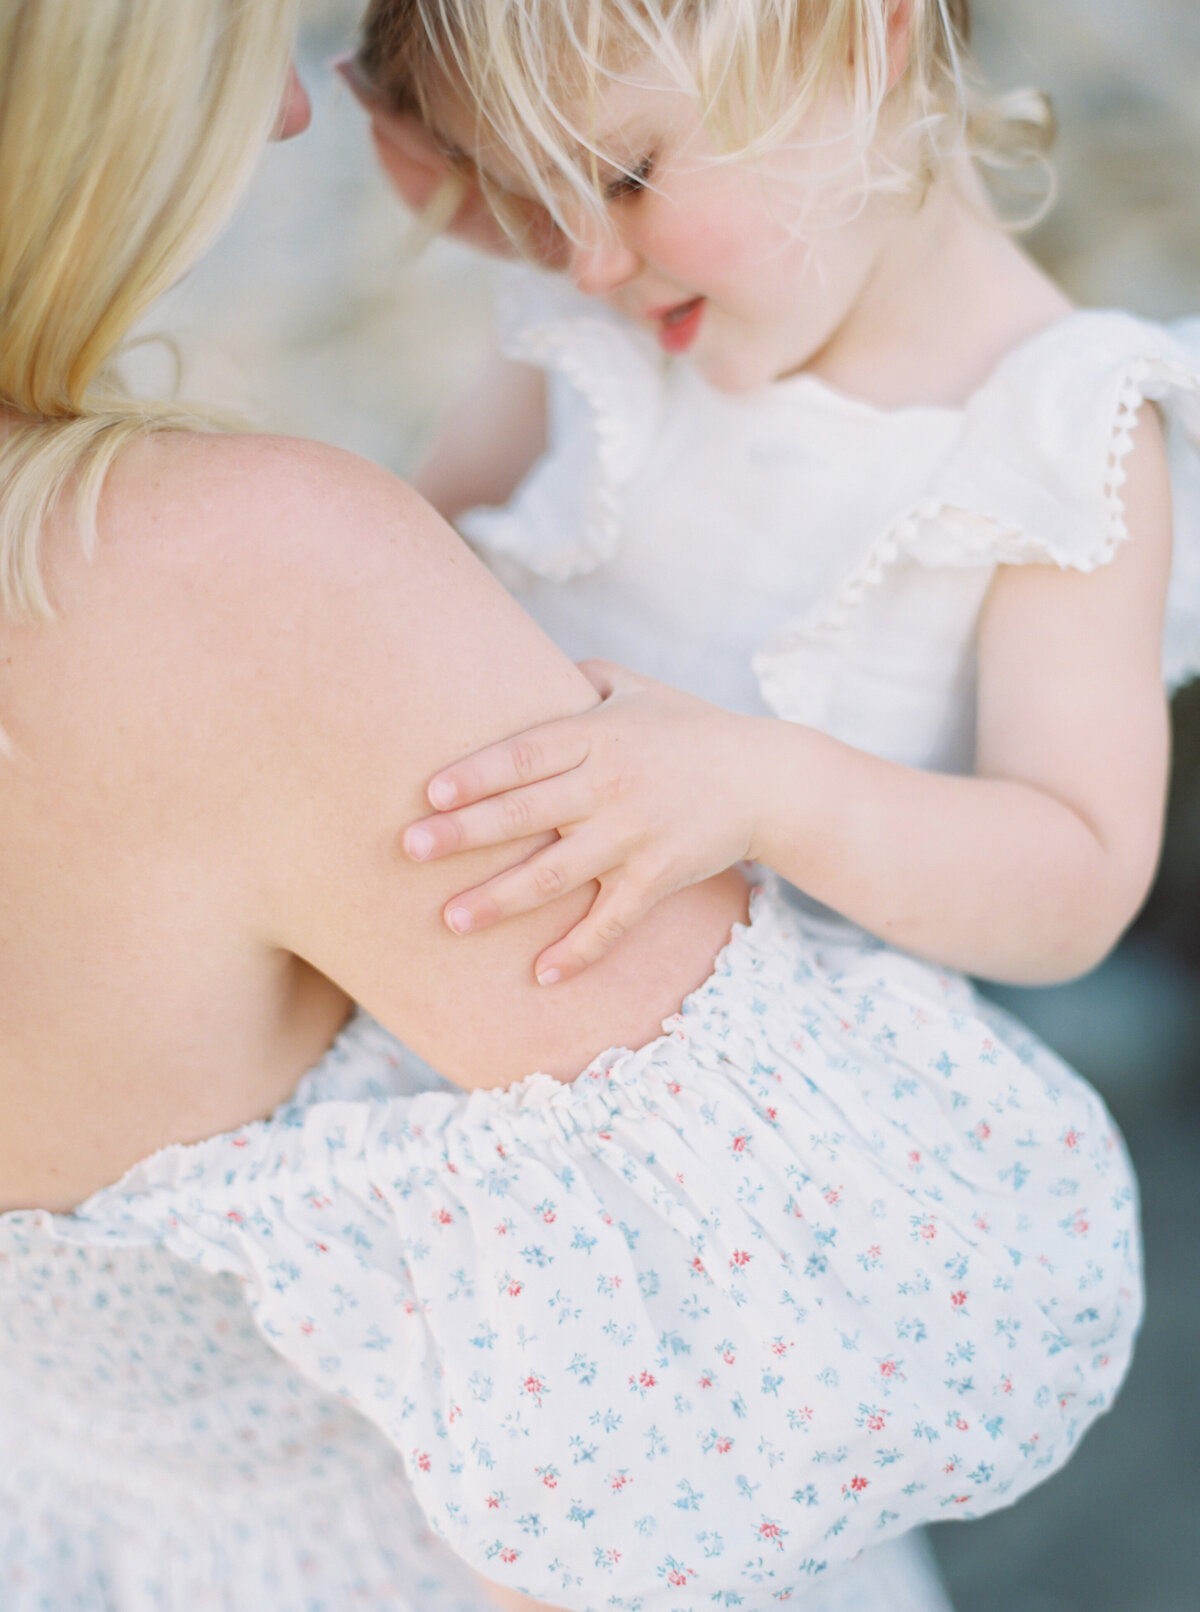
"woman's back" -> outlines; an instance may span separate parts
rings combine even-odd
[[[212,820],[219,793],[214,743],[224,722],[217,686],[236,670],[216,642],[215,598],[203,609],[203,577],[188,574],[189,535],[175,498],[147,518],[142,488],[164,462],[177,472],[198,449],[164,438],[130,449],[108,492],[97,558],[88,563],[70,529],[51,534],[51,580],[60,612],[56,622],[7,629],[2,702],[9,753],[0,769],[0,933],[0,1090],[8,1123],[0,1146],[0,1204],[64,1207],[165,1140],[208,1134],[278,1102],[327,1043],[346,1013],[345,996],[296,960],[250,943],[246,871],[238,865],[237,800],[222,824]]]
[[[448,934],[438,912],[455,879],[408,863],[398,851],[399,830],[419,812],[423,782],[444,760],[539,716],[587,704],[592,692],[425,507],[392,478],[336,451],[271,439],[161,436],[128,449],[106,488],[95,559],[84,558],[68,522],[50,533],[48,575],[59,619],[7,630],[0,709],[11,752],[0,767],[0,1103],[7,1117],[0,1146],[0,1207],[69,1207],[154,1148],[227,1129],[276,1106],[329,1043],[355,995],[465,1084],[500,1084],[539,1066],[566,1076],[610,1042],[647,1038],[705,972],[742,906],[736,885],[679,899],[694,923],[670,915],[630,939],[612,973],[567,992],[540,992],[529,971],[537,924],[463,942]]]

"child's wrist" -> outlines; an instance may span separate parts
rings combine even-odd
[[[797,883],[802,882],[805,843],[811,840],[813,826],[808,809],[814,797],[811,779],[815,733],[811,729],[773,717],[748,717],[745,735],[744,778],[752,804],[752,831],[748,856]]]

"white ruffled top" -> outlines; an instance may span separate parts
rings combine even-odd
[[[1106,562],[1127,535],[1120,491],[1131,426],[1144,400],[1162,405],[1167,422],[1176,509],[1176,550],[1164,652],[1164,675],[1173,687],[1200,669],[1200,319],[1165,328],[1120,312],[1073,311],[1012,350],[964,406],[880,410],[803,373],[744,396],[716,392],[686,363],[664,359],[647,335],[555,278],[511,270],[500,299],[506,352],[548,372],[550,445],[506,507],[471,510],[459,523],[550,634],[575,658],[601,655],[735,709],[775,713],[899,762],[961,772],[973,765],[976,620],[996,565],[1044,562],[1086,571]]]

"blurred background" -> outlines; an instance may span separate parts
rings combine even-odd
[[[1127,1136],[1143,1185],[1150,1311],[1133,1371],[1115,1411],[1096,1428],[1068,1469],[1019,1505],[982,1522],[936,1528],[932,1538],[958,1612],[1200,1612],[1200,1016],[1200,687],[1176,701],[1176,767],[1163,871],[1143,917],[1113,959],[1085,982],[1051,991],[996,993],[1100,1088]],[[358,0],[308,0],[300,60],[314,103],[314,126],[304,138],[272,151],[232,231],[159,311],[156,324],[181,339],[186,391],[231,403],[272,429],[334,441],[405,473],[444,407],[469,380],[488,340],[488,267],[446,242],[407,262],[407,224],[372,168],[361,115],[327,65],[353,42]],[[1058,112],[1060,201],[1029,243],[1077,301],[1164,318],[1200,312],[1200,0],[975,0],[977,54],[995,86],[1046,88]]]

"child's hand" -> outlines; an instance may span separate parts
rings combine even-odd
[[[595,879],[601,888],[586,917],[535,961],[536,976],[545,985],[569,978],[603,956],[640,917],[668,894],[720,872],[752,854],[755,791],[749,781],[747,737],[758,719],[738,716],[607,663],[593,660],[580,667],[603,697],[603,703],[588,713],[548,723],[481,751],[441,772],[428,785],[428,796],[440,812],[409,827],[402,842],[409,857],[422,861],[557,829],[560,838],[511,869],[450,900],[443,914],[449,927],[459,933],[475,931],[547,903]]]
[[[476,179],[464,165],[452,165],[415,113],[393,111],[384,106],[359,76],[352,57],[344,57],[333,65],[369,116],[371,136],[380,165],[403,202],[419,216],[438,213],[444,197],[448,205],[449,217],[438,217],[433,227],[487,253],[503,256],[514,256],[514,242],[498,221]],[[547,211],[534,202],[520,202],[509,202],[529,256],[548,268],[559,267],[566,257],[566,243]]]

